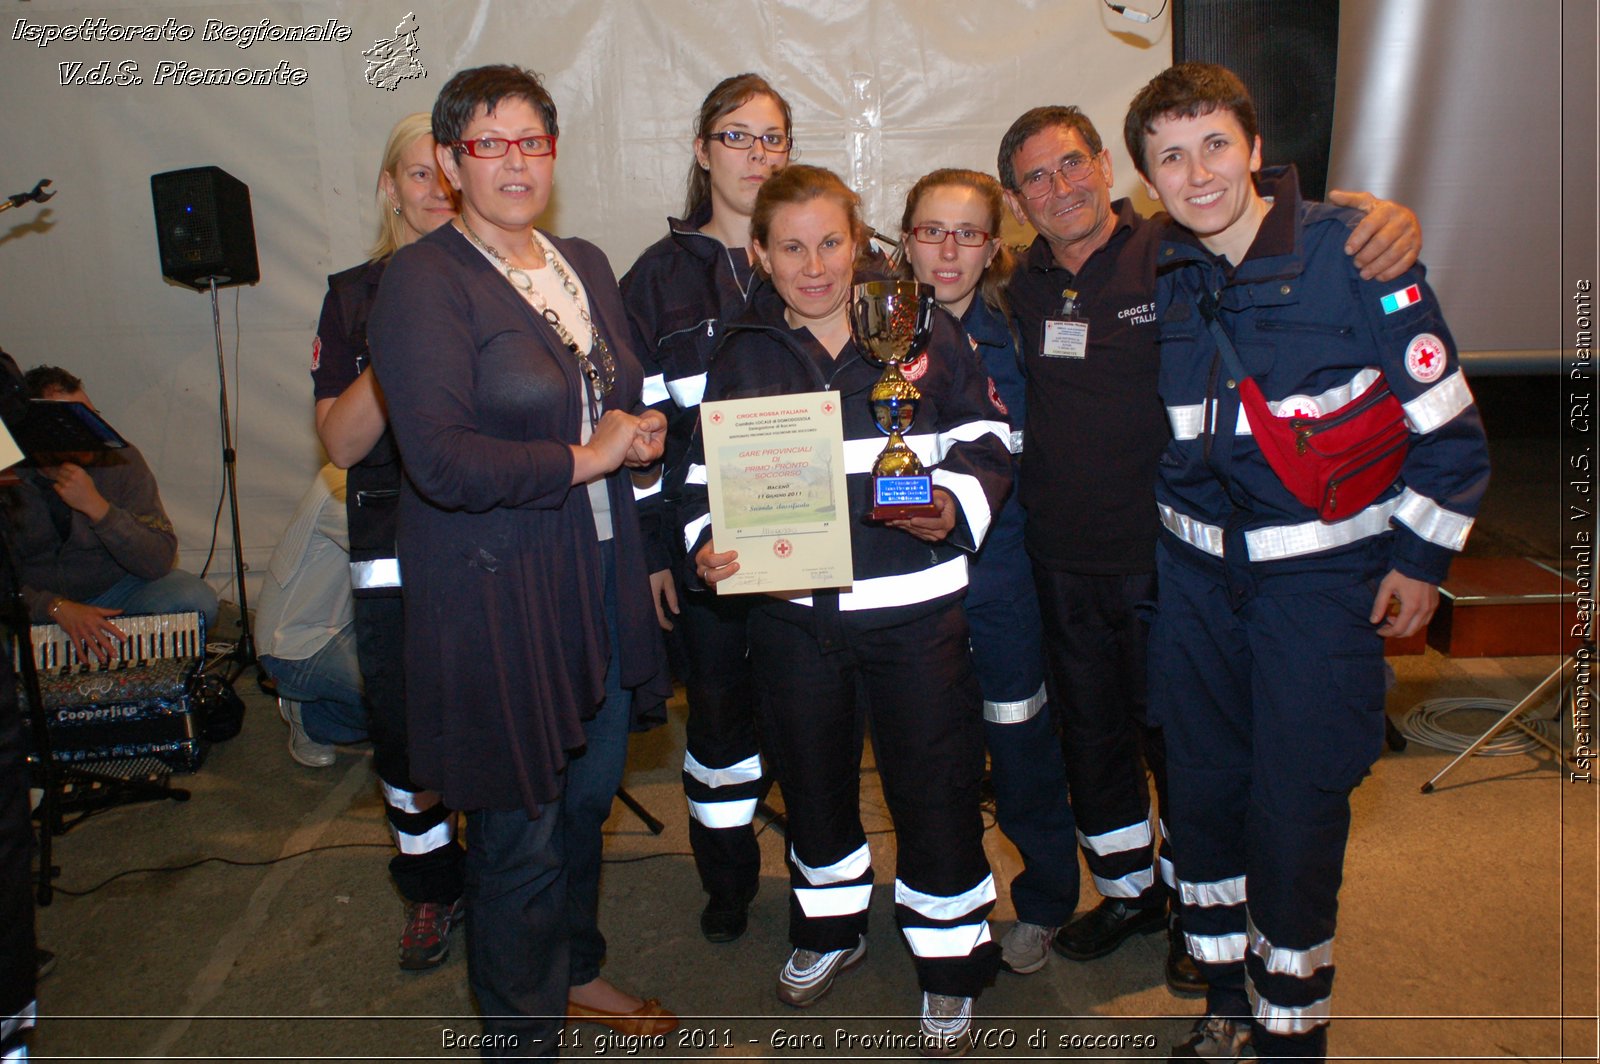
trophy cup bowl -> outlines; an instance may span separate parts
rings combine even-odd
[[[873,506],[867,517],[875,522],[938,514],[931,497],[931,478],[903,438],[914,422],[921,393],[899,368],[920,354],[930,338],[935,300],[932,286],[910,281],[876,281],[854,285],[848,316],[853,339],[865,358],[886,368],[870,394],[876,425],[889,439],[873,465]]]

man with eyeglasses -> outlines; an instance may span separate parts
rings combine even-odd
[[[1027,367],[1028,441],[1018,489],[1027,514],[1025,534],[1043,614],[1047,678],[1052,703],[1061,708],[1062,741],[1080,845],[1102,902],[1053,934],[1054,951],[1079,962],[1106,956],[1132,935],[1169,930],[1166,981],[1174,993],[1193,996],[1206,989],[1168,906],[1173,881],[1167,843],[1155,849],[1145,766],[1153,777],[1160,807],[1166,808],[1165,756],[1160,733],[1146,718],[1145,644],[1155,600],[1156,470],[1170,430],[1157,390],[1155,263],[1163,219],[1143,219],[1128,199],[1111,199],[1112,161],[1090,119],[1077,107],[1045,106],[1023,113],[1004,134],[998,153],[998,174],[1014,217],[1039,233],[1012,278],[1007,292]],[[1365,277],[1392,278],[1415,262],[1421,235],[1412,212],[1365,194],[1332,193],[1330,200],[1368,212],[1345,245]]]

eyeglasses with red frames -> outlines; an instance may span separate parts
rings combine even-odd
[[[451,142],[450,147],[466,151],[472,157],[482,159],[503,158],[514,144],[523,157],[543,157],[556,155],[556,135],[533,135],[513,140],[496,137],[479,137],[472,140]]]
[[[942,245],[948,237],[953,237],[958,245],[964,247],[982,247],[993,235],[981,229],[969,228],[946,229],[935,225],[919,225],[912,228],[912,234],[918,242],[933,245]]]

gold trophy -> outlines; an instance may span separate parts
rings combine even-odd
[[[884,521],[938,514],[938,508],[932,501],[931,478],[903,438],[914,422],[921,393],[899,369],[923,351],[930,337],[935,300],[932,286],[911,281],[875,281],[854,285],[849,320],[853,339],[865,358],[887,368],[869,393],[878,429],[888,436],[888,443],[873,465],[873,506],[868,516],[871,521]]]

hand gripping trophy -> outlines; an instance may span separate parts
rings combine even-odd
[[[873,506],[867,518],[875,522],[938,514],[931,496],[931,478],[903,437],[913,425],[921,393],[899,368],[924,350],[930,336],[935,298],[932,286],[911,281],[875,281],[854,285],[849,317],[852,335],[863,356],[886,369],[869,394],[878,427],[889,439],[873,466]]]

